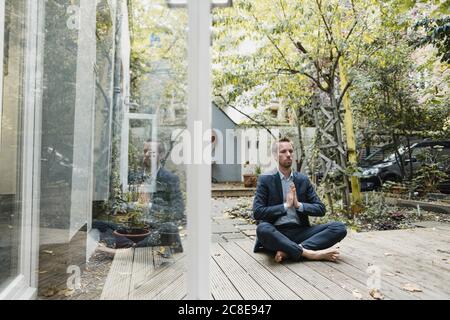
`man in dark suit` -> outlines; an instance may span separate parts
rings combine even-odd
[[[256,232],[257,236],[254,252],[265,249],[275,253],[275,261],[280,262],[287,258],[297,261],[303,259],[336,261],[339,256],[339,250],[330,248],[346,236],[346,226],[340,222],[333,222],[321,225],[311,226],[308,216],[324,216],[326,211],[324,204],[320,200],[307,176],[297,172],[293,172],[291,168],[293,160],[293,143],[287,138],[283,138],[272,145],[272,152],[278,163],[278,167],[275,173],[259,176],[258,183],[253,205],[254,219],[259,221]]]
[[[184,202],[180,186],[180,182],[178,176],[167,170],[161,165],[166,152],[163,142],[148,140],[144,143],[143,150],[143,165],[140,171],[131,173],[128,178],[129,184],[139,189],[139,202],[125,203],[123,208],[119,209],[125,212],[134,210],[139,207],[143,212],[143,221],[147,223],[150,227],[150,234],[145,238],[139,242],[135,243],[124,236],[119,236],[113,232],[121,228],[113,222],[93,221],[93,228],[100,230],[100,239],[110,247],[114,248],[135,247],[164,246],[171,250],[164,255],[170,256],[172,252],[182,252],[183,250],[181,239],[179,233],[179,227],[185,224],[185,217]]]
[[[175,252],[182,252],[183,250],[179,233],[178,227],[185,223],[184,203],[181,190],[178,176],[162,167],[161,164],[166,152],[163,142],[148,139],[144,144],[143,171],[138,175],[133,178],[130,182],[141,186],[139,203],[144,204],[146,219],[147,223],[160,234],[160,240],[159,244],[169,246]],[[137,244],[138,247],[143,246],[152,245],[153,238],[151,236]]]

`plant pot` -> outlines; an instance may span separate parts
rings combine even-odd
[[[116,236],[122,237],[126,237],[127,238],[135,243],[137,243],[143,240],[150,235],[150,230],[146,228],[132,228],[128,229],[119,229],[114,231],[113,234]]]
[[[244,181],[244,186],[248,188],[252,187],[256,187],[257,183],[257,175],[253,174],[245,174],[243,175]]]

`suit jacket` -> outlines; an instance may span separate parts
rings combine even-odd
[[[277,169],[274,173],[259,176],[257,186],[256,192],[253,204],[253,216],[255,220],[274,224],[277,219],[286,214],[284,207],[284,201],[281,180]],[[310,226],[310,224],[308,216],[324,216],[326,210],[324,205],[317,195],[313,186],[306,175],[294,171],[293,176],[293,183],[295,184],[298,201],[303,204],[303,211],[298,213],[302,226]],[[263,247],[256,237],[254,252],[259,251]]]
[[[151,197],[152,206],[148,213],[149,218],[155,222],[163,223],[166,222],[174,222],[178,224],[183,224],[185,217],[184,202],[182,193],[180,187],[180,182],[178,176],[161,167],[158,171],[156,181],[156,190]],[[142,171],[129,177],[129,181],[134,184],[140,184],[146,181]]]

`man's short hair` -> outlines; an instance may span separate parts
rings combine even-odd
[[[165,155],[166,150],[165,145],[162,141],[150,138],[145,141],[147,143],[153,143],[151,142],[157,143],[158,147],[158,154],[163,155]]]
[[[278,153],[279,147],[279,143],[284,142],[288,142],[292,144],[293,145],[292,141],[287,137],[283,137],[273,142],[272,147],[272,153],[275,155],[279,154]]]

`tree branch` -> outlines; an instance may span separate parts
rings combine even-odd
[[[274,46],[285,62],[289,69],[291,69],[292,68],[289,62],[284,54],[275,42],[270,35],[265,32],[264,33],[265,35],[270,41]],[[254,13],[251,13],[257,24],[259,25],[260,23],[257,17],[256,17]],[[259,30],[259,27],[258,28]]]
[[[333,80],[335,76],[339,61],[339,60],[341,57],[341,53],[339,52],[337,52],[337,55],[332,67],[330,75],[330,81],[334,81]]]
[[[366,59],[364,60],[358,65],[357,66],[358,69],[362,67],[363,65],[367,63],[370,57],[374,54],[380,49],[383,47],[381,45],[376,47],[375,48],[371,53],[367,55]]]
[[[232,105],[220,94],[221,95],[215,95],[218,97],[222,99],[226,105],[237,111],[241,114],[243,115],[263,128],[274,138],[277,139],[277,137],[272,133],[270,129],[266,127],[263,123],[253,118],[247,114],[243,112],[236,107]]]
[[[322,8],[321,1],[317,0],[315,0],[316,3],[318,7],[320,15],[324,24],[329,38],[328,42],[331,44],[333,43],[335,47],[338,52],[340,51],[339,48],[335,42],[333,34],[331,29],[327,22],[324,14],[322,10]]]
[[[353,32],[357,24],[357,20],[355,20],[350,30],[345,38],[346,43]]]
[[[322,87],[324,86],[320,83],[320,79],[317,79],[308,73],[303,71],[292,69],[278,69],[278,72],[282,72],[284,71],[289,73],[290,74],[300,74],[305,76],[312,80],[322,91],[327,92],[328,90],[328,88]]]
[[[337,102],[337,107],[339,108],[346,93],[352,84],[353,81],[348,81],[346,85],[341,93],[341,94]]]

